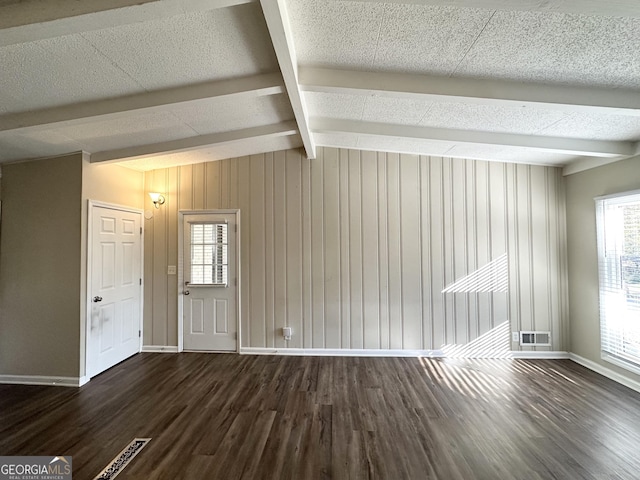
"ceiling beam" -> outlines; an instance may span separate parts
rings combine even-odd
[[[501,146],[520,147],[565,154],[607,158],[633,155],[639,146],[635,142],[590,140],[503,133],[475,131],[387,124],[324,118],[311,118],[311,128],[314,133],[347,133],[368,136],[389,137],[399,139],[424,140],[438,142]]]
[[[380,95],[398,98],[419,99],[439,102],[488,104],[515,107],[532,107],[577,112],[640,116],[640,93],[632,90],[538,84],[512,81],[459,78],[451,78],[439,76],[398,73],[353,71],[323,68],[301,67],[299,73],[299,83],[303,91],[343,94]]]
[[[297,60],[293,40],[293,36],[284,0],[260,0],[263,12],[285,85],[307,156],[310,160],[316,157],[315,145],[308,124],[308,115],[306,107],[298,82]]]
[[[203,100],[233,96],[238,98],[255,97],[280,94],[284,93],[282,78],[279,73],[252,76],[230,80],[216,81],[137,94],[102,100],[92,101],[40,110],[10,114],[0,115],[0,132],[27,128],[48,127],[58,124],[68,124],[81,123],[94,118],[104,119],[136,111],[150,111],[162,109],[172,105],[196,102]]]
[[[636,162],[640,163],[640,142],[637,142],[634,150],[631,155],[621,157],[612,159],[594,158],[580,158],[570,163],[563,168],[563,175],[565,176],[577,173],[594,168],[619,161],[634,157]]]
[[[445,6],[465,8],[479,8],[493,10],[520,11],[528,11],[554,13],[575,14],[594,16],[625,17],[640,17],[640,3],[636,0],[613,0],[605,2],[601,0],[348,0],[361,2],[382,3],[412,4],[436,6]]]
[[[302,149],[302,143],[298,134],[284,137],[260,138],[255,141],[250,140],[226,146],[199,149],[193,152],[185,152],[179,153],[125,161],[117,163],[131,169],[146,171],[195,164],[259,154],[283,150]]]
[[[577,173],[595,168],[612,163],[625,159],[624,158],[605,159],[599,158],[581,158],[574,161],[570,163],[563,168],[563,176],[565,176]]]
[[[81,0],[23,0],[0,7],[0,46],[23,43],[72,34],[155,20],[186,13],[211,10],[256,1],[254,0]]]
[[[94,153],[91,156],[91,163],[111,162],[145,158],[152,156],[184,152],[208,147],[223,146],[249,140],[264,139],[294,135],[298,133],[295,121],[288,121],[277,124],[249,128],[240,130],[196,136],[177,140]]]

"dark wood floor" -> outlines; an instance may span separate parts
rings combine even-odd
[[[0,455],[73,455],[74,480],[92,479],[135,437],[152,437],[151,441],[117,479],[304,479],[327,478],[438,479],[640,479],[640,395],[568,361],[472,360],[397,358],[334,358],[249,356],[184,353],[179,355],[140,354],[100,375],[81,388],[0,385]]]

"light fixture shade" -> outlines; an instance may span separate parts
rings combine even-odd
[[[149,195],[153,203],[156,208],[159,208],[159,205],[161,205],[165,203],[165,198],[162,194],[155,192],[150,192]]]

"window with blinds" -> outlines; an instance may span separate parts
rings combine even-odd
[[[640,368],[640,192],[632,192],[616,196],[596,198],[600,300],[601,348],[603,353],[603,358],[635,371]]]
[[[227,233],[228,225],[223,223],[191,223],[191,277],[190,284],[202,285],[228,286],[228,246]]]

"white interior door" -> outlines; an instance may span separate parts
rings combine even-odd
[[[236,215],[232,213],[208,213],[206,214],[185,214],[183,218],[183,277],[184,285],[182,290],[183,300],[183,348],[187,350],[208,351],[237,351],[237,288]]]
[[[89,317],[87,355],[87,374],[92,377],[140,351],[142,275],[141,246],[141,213],[133,212],[92,205],[91,210],[90,254]]]

